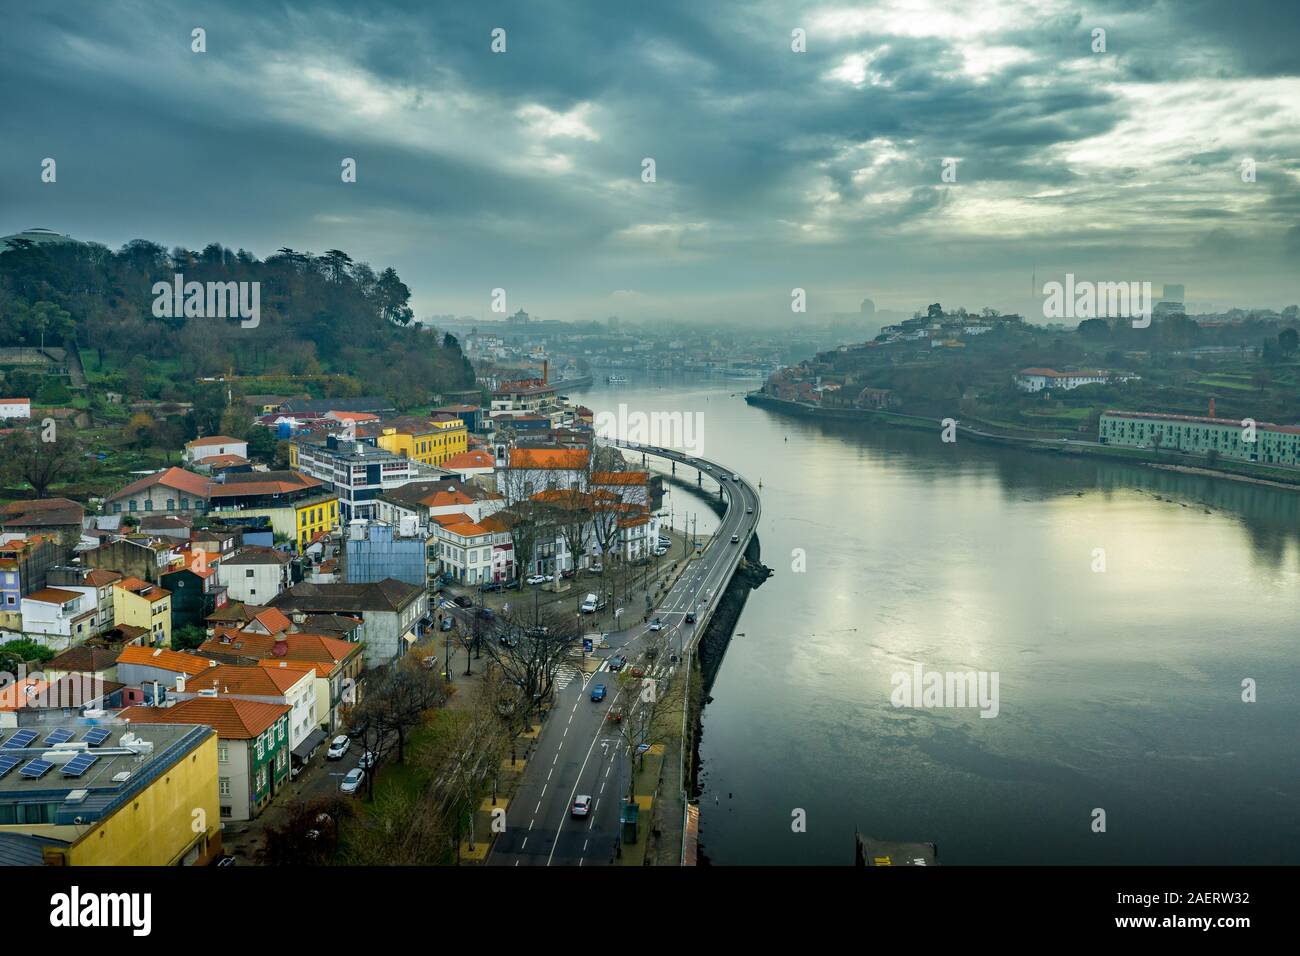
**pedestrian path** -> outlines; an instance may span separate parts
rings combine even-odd
[[[581,675],[580,671],[570,665],[564,664],[559,667],[556,673],[555,684],[559,690],[564,690],[575,678],[580,679]]]

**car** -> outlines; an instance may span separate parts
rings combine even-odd
[[[454,619],[449,615],[444,617],[443,616],[440,626],[440,630],[445,632],[452,630],[454,623]]]
[[[561,571],[560,576],[563,579],[572,579],[576,574],[576,570],[571,569]]]
[[[580,609],[582,613],[594,613],[597,609],[600,603],[595,593],[588,593],[585,598]]]
[[[685,616],[685,623],[689,624],[693,624],[697,621],[693,612],[687,612]]]
[[[654,549],[653,554],[657,557],[661,557],[668,553],[668,548],[662,547]]]
[[[746,512],[746,514],[752,514],[755,512],[754,511],[753,507],[747,507]]]
[[[741,481],[741,477],[737,474],[733,474],[732,477],[732,481],[735,482],[739,482]]]
[[[464,595],[458,595],[453,598],[453,603],[457,606],[463,608],[470,608],[473,604],[473,600]]]
[[[607,689],[604,683],[594,685],[591,691],[590,698],[592,702],[600,702],[606,697]]]
[[[531,586],[540,584],[546,582],[546,576],[539,574],[529,575],[525,580],[525,583]]]
[[[547,574],[543,575],[544,582],[549,583],[555,581],[555,574]]]
[[[630,673],[632,677],[640,678],[645,676],[645,669],[639,666],[631,667]]]
[[[662,630],[664,626],[661,618],[657,617],[651,621],[649,625],[649,630],[655,632]]]
[[[733,544],[738,544],[740,540],[738,533],[731,536],[730,542]]]
[[[645,651],[645,656],[647,660],[652,661],[657,657],[657,648],[651,647]]]
[[[377,755],[372,751],[366,750],[363,754],[359,762],[359,766],[364,769],[373,769],[377,761]]]
[[[499,643],[501,646],[513,648],[518,646],[518,642],[517,639],[506,634],[502,634],[498,639]]]
[[[616,672],[622,669],[627,663],[625,658],[621,656],[615,656],[609,660],[609,670],[612,672]]]
[[[502,589],[502,585],[498,582],[485,582],[479,586],[479,591],[482,593],[486,593],[498,591]]]
[[[666,548],[671,546],[671,539],[661,536],[658,539],[658,543],[660,547],[664,547]]]
[[[349,737],[345,735],[340,735],[335,737],[331,743],[326,755],[328,760],[335,760],[342,759],[346,754],[350,747],[351,742]]]
[[[480,607],[476,609],[476,613],[482,620],[490,621],[495,619],[495,614],[490,607]]]
[[[573,817],[585,817],[589,814],[592,798],[588,795],[576,795],[571,811]]]
[[[596,563],[589,566],[588,571],[592,573],[599,574],[603,572],[603,564],[599,563]]]
[[[347,794],[354,794],[360,789],[365,779],[366,774],[364,770],[360,768],[354,768],[347,773],[340,784],[340,791]]]
[[[623,718],[623,711],[621,707],[612,707],[607,714],[607,720],[616,723],[620,723]]]

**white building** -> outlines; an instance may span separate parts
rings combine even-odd
[[[1015,375],[1016,384],[1021,390],[1032,393],[1047,390],[1070,390],[1084,385],[1103,384],[1111,380],[1126,381],[1137,379],[1136,375],[1109,372],[1105,370],[1085,370],[1059,371],[1047,368],[1025,368]]]
[[[21,607],[24,634],[52,649],[61,651],[81,642],[96,633],[96,605],[93,588],[60,588],[46,587],[22,598]]]
[[[5,398],[0,400],[0,420],[9,419],[31,419],[31,399],[19,398]]]
[[[263,606],[290,586],[290,554],[269,548],[248,546],[217,564],[218,583],[227,588],[228,599]]]
[[[210,436],[196,439],[186,443],[184,457],[185,462],[193,462],[212,457],[231,455],[247,459],[247,441],[226,436]]]

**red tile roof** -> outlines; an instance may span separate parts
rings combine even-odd
[[[160,485],[187,494],[205,499],[209,497],[213,486],[209,479],[177,467],[172,467],[133,482],[112,495],[106,500],[111,501],[124,497],[128,497],[155,485]]]
[[[584,449],[515,448],[510,450],[508,457],[508,467],[514,469],[556,469],[585,470],[591,453]]]
[[[246,444],[246,440],[227,436],[218,435],[212,436],[200,437],[186,443],[187,448],[206,446],[210,445],[233,444]]]
[[[193,676],[210,669],[210,659],[200,657],[163,648],[154,648],[136,645],[129,645],[123,648],[118,658],[118,664],[133,664],[153,667],[178,673]]]
[[[219,738],[252,740],[274,725],[290,709],[287,705],[228,698],[204,698],[187,699],[167,708],[135,706],[121,711],[118,716],[139,724],[161,723],[176,724],[193,724],[211,727],[217,732]]]

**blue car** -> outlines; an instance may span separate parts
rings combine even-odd
[[[591,697],[591,701],[596,702],[602,701],[606,695],[606,685],[602,684],[596,684],[592,689],[590,697]]]

